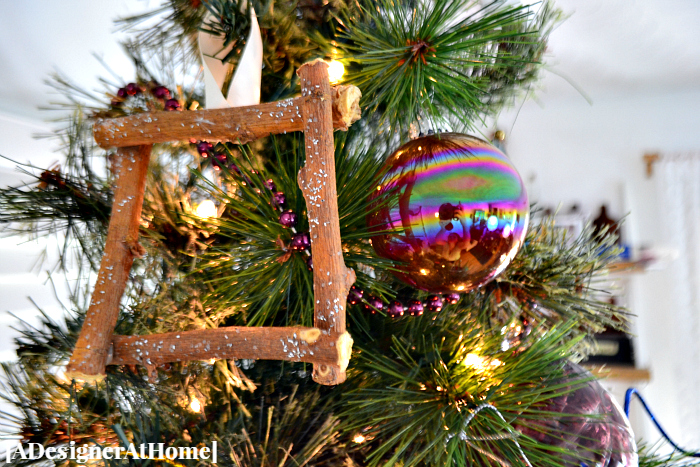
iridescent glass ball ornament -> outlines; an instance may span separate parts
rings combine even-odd
[[[414,287],[435,293],[465,292],[483,285],[493,279],[507,267],[521,247],[526,233],[529,217],[528,197],[522,180],[507,156],[485,141],[464,134],[442,133],[418,138],[406,143],[393,153],[385,164],[385,177],[372,195],[367,221],[370,228],[377,233],[371,240],[377,255],[396,261],[399,272],[395,273],[401,280]]]
[[[565,395],[550,400],[542,410],[548,413],[547,417],[541,420],[532,420],[525,426],[515,426],[520,432],[540,442],[572,454],[561,454],[563,465],[574,467],[638,467],[638,458],[636,444],[628,419],[618,404],[592,375],[575,363],[567,362],[564,370],[571,378],[571,382],[577,389]]]

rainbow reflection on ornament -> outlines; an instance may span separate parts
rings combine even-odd
[[[515,256],[521,246],[526,232],[529,216],[528,198],[522,180],[508,158],[493,146],[475,137],[453,133],[416,138],[399,148],[386,163],[386,174],[378,189],[370,196],[374,201],[367,219],[369,227],[378,234],[372,239],[374,248],[380,256],[400,262],[397,276],[412,286],[433,292],[464,292],[483,285],[501,273]]]

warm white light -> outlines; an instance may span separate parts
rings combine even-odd
[[[202,219],[206,219],[218,216],[217,208],[213,201],[209,200],[205,200],[199,204],[196,208],[194,214],[198,217]]]
[[[423,275],[428,275],[429,271],[426,269],[420,269],[420,274]]]
[[[478,371],[482,372],[486,370],[490,367],[494,368],[502,365],[503,364],[500,360],[496,359],[489,360],[489,359],[483,356],[473,353],[468,353],[463,362],[465,366],[471,367]]]
[[[361,434],[359,433],[355,435],[355,436],[353,439],[354,442],[358,444],[362,443],[367,439]]]
[[[195,397],[193,397],[190,404],[190,410],[193,412],[197,413],[201,412],[202,407],[200,401]]]
[[[328,70],[330,83],[334,84],[340,82],[345,72],[344,65],[340,62],[335,60],[331,60],[328,64]]]
[[[482,356],[472,353],[468,353],[464,360],[465,365],[473,368],[483,370],[486,366],[486,359]]]

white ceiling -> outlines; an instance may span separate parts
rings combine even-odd
[[[676,92],[680,90],[700,89],[700,0],[560,0],[555,3],[570,16],[551,36],[549,48],[551,55],[549,62],[554,70],[564,74],[574,81],[595,99],[613,94]],[[562,81],[549,76],[545,79],[547,87],[555,98],[576,93]]]
[[[557,74],[568,77],[594,101],[620,94],[676,92],[700,87],[700,0],[559,0],[556,4],[571,16],[552,34],[549,49],[549,66],[555,73],[546,73],[541,100],[580,99],[578,91]],[[133,69],[119,48],[111,19],[121,15],[140,11],[159,4],[161,0],[115,0],[111,1],[79,0],[0,0],[0,112],[27,118],[47,118],[36,109],[53,99],[44,81],[51,71],[59,70],[87,89],[99,89],[96,76],[108,74],[91,53],[100,54],[112,69],[128,80],[133,76]]]

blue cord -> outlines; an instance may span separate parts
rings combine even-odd
[[[700,458],[700,452],[690,452],[685,450],[680,447],[672,440],[661,426],[643,398],[635,388],[629,388],[626,392],[624,406],[625,415],[629,418],[629,413],[631,398],[635,394],[645,410],[663,437],[667,441],[678,451],[684,455],[690,457]]]

